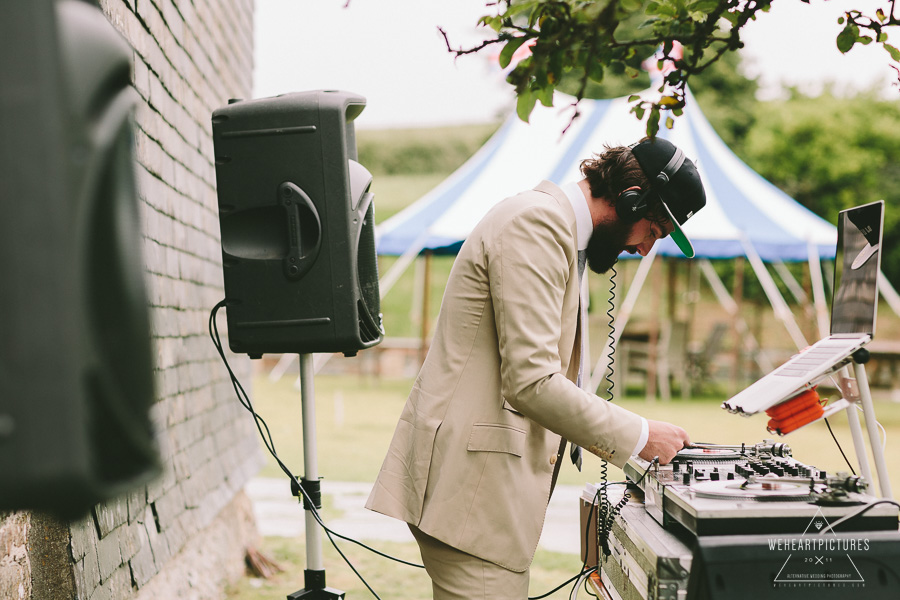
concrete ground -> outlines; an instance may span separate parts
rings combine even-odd
[[[405,523],[396,520],[365,509],[364,505],[371,488],[371,484],[322,480],[322,493],[331,497],[330,505],[341,512],[341,518],[325,522],[329,528],[341,534],[363,541],[414,541]],[[264,536],[298,537],[304,535],[304,512],[301,505],[291,494],[289,481],[285,478],[253,478],[245,488],[252,501],[259,531]],[[538,545],[547,550],[573,554],[580,554],[579,501],[583,487],[560,485],[555,489],[549,506],[542,536]]]

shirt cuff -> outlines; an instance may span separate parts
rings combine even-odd
[[[649,427],[648,422],[646,418],[641,417],[641,432],[634,450],[632,453],[633,456],[637,455],[643,450],[647,443],[649,436]]]

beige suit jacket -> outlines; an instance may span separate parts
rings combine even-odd
[[[366,507],[411,523],[427,534],[451,546],[514,571],[525,571],[533,560],[566,438],[621,467],[634,449],[641,431],[640,417],[575,386],[580,355],[579,296],[575,215],[562,189],[546,181],[535,189],[507,199],[496,205],[474,229],[461,248],[448,281],[432,345],[403,410],[386,457]]]

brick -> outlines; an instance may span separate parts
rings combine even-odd
[[[94,591],[90,597],[91,600],[117,600],[112,597],[109,587],[105,587],[101,585]]]
[[[178,553],[184,545],[188,538],[188,531],[185,527],[185,517],[189,514],[183,511],[178,517],[162,530],[161,537],[165,538],[166,543],[169,550],[173,555]]]
[[[131,574],[128,565],[122,565],[112,573],[94,593],[90,600],[102,599],[119,600],[127,598],[132,595]]]
[[[130,561],[140,549],[141,543],[140,532],[143,528],[142,523],[134,522],[135,523],[122,525],[118,530],[118,538],[121,558],[123,563]]]
[[[175,40],[181,45],[184,33],[184,23],[181,15],[170,0],[164,0],[161,7],[164,21]]]
[[[76,598],[87,598],[89,595],[86,589],[84,578],[84,558],[76,559],[72,565],[75,584],[75,590]]]
[[[96,544],[88,548],[83,561],[83,574],[84,594],[79,597],[89,598],[96,588],[100,585],[101,579],[98,555]]]
[[[138,538],[138,549],[134,556],[130,559],[129,563],[132,579],[137,587],[139,588],[148,582],[157,571],[152,549],[145,525],[142,523],[138,523],[136,530]]]
[[[137,521],[143,513],[147,505],[147,496],[146,485],[144,485],[128,494],[128,499],[127,503],[128,507],[128,522],[133,523]]]
[[[84,557],[89,548],[95,547],[98,540],[97,532],[92,515],[89,515],[76,521],[70,522],[70,539],[72,555],[75,560],[79,560]]]
[[[154,503],[169,489],[176,484],[174,472],[170,461],[164,461],[162,472],[159,476],[147,485],[147,499],[149,503]],[[168,436],[168,431],[164,431],[163,435]],[[170,447],[167,442],[165,447]]]
[[[115,529],[106,536],[101,538],[97,546],[97,552],[99,563],[101,581],[106,581],[112,574],[117,569],[123,564],[120,550],[119,539],[119,530]]]
[[[152,511],[152,507],[148,506],[142,523],[152,552],[155,567],[158,571],[167,563],[172,554],[169,549],[165,538],[161,536],[157,527],[155,518]]]
[[[149,84],[149,70],[141,55],[135,52],[133,63],[133,81],[135,89],[145,101],[149,99],[150,95]],[[143,102],[141,102],[138,111],[139,113],[145,110],[149,110],[149,107]]]
[[[185,510],[184,496],[180,485],[175,485],[154,501],[152,505],[154,509],[159,529],[162,533],[177,520],[178,516]]]
[[[127,522],[128,518],[127,499],[123,496],[95,506],[94,510],[101,540],[117,527]]]

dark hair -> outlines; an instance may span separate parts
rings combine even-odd
[[[604,145],[604,151],[600,154],[594,154],[592,158],[584,159],[580,165],[581,173],[588,182],[592,197],[605,198],[611,206],[615,206],[616,200],[624,190],[636,186],[648,191],[650,184],[649,180],[629,147]],[[651,193],[648,198],[649,204],[648,219],[654,222],[661,223],[668,221],[668,217],[657,195]]]

